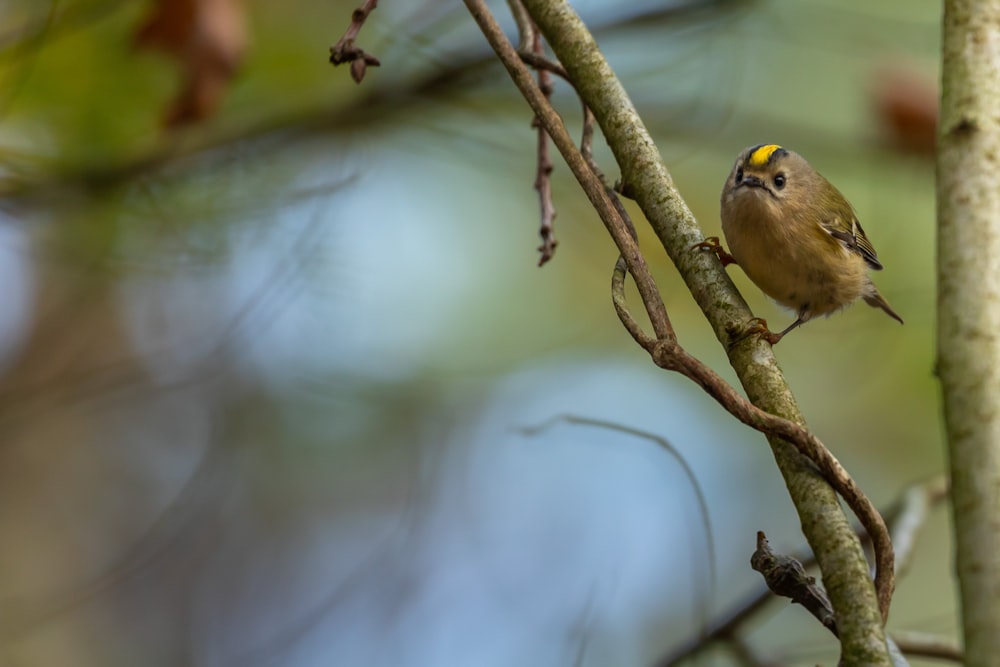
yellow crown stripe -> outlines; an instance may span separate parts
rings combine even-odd
[[[748,162],[749,165],[755,167],[762,167],[766,165],[775,151],[781,150],[781,146],[773,144],[769,145],[763,145],[756,149],[750,156]]]

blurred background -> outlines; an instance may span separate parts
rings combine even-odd
[[[537,269],[538,214],[532,117],[460,2],[382,2],[357,41],[382,61],[358,84],[326,62],[357,1],[168,0],[11,0],[0,4],[0,575],[0,666],[651,665],[762,586],[748,564],[759,529],[780,552],[804,552],[797,520],[763,437],[737,424],[690,382],[656,369],[619,326],[608,297],[614,246],[558,158],[553,179],[558,249],[551,263]],[[708,235],[719,233],[718,196],[734,157],[745,145],[776,142],[801,152],[851,199],[886,268],[874,278],[906,326],[862,304],[794,332],[776,353],[811,425],[879,506],[888,506],[912,484],[942,472],[944,461],[934,378],[933,173],[939,6],[931,1],[591,1],[575,3],[632,96],[678,185]],[[929,513],[908,571],[898,584],[890,629],[956,634],[947,516],[939,507]],[[761,661],[741,663],[725,648],[709,650],[688,664],[834,664],[837,642],[800,608],[775,599],[741,633]],[[726,358],[667,258],[637,213],[640,234],[683,345],[732,381]],[[729,271],[756,313],[780,329],[792,320],[732,267]],[[555,101],[576,133],[580,108],[565,84],[557,83]],[[565,420],[567,415],[597,419],[662,437],[674,450],[621,430]],[[612,180],[618,172],[598,137],[597,157]],[[496,14],[512,29],[505,3],[495,2]]]

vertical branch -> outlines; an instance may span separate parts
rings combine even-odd
[[[937,162],[938,238],[938,366],[941,383],[952,479],[952,504],[967,665],[996,665],[1000,657],[1000,432],[1000,196],[996,175],[1000,172],[1000,20],[1000,1],[947,0],[944,4],[942,59],[942,93]]]
[[[551,181],[550,176],[554,168],[549,153],[548,134],[536,115],[532,125],[537,129],[537,172],[534,186],[538,193],[540,201],[540,224],[539,233],[543,242],[538,249],[540,253],[539,266],[543,265],[553,257],[558,242],[555,237],[553,224],[556,214],[552,196]],[[541,68],[537,70],[538,87],[546,98],[550,98],[553,90],[552,75],[546,70]],[[533,25],[531,49],[536,56],[544,57],[544,49],[541,35]]]
[[[538,193],[540,205],[540,217],[539,234],[543,243],[537,248],[540,254],[538,266],[542,266],[552,259],[558,242],[555,238],[553,222],[557,214],[552,197],[551,176],[553,166],[549,152],[548,134],[537,113],[532,121],[532,127],[537,130],[536,176],[534,186]],[[546,62],[542,37],[520,0],[508,0],[508,5],[514,18],[518,33],[518,53],[523,57],[539,63]],[[538,89],[546,100],[550,100],[553,89],[552,77],[547,66],[538,66],[537,71]]]

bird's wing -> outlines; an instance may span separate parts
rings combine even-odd
[[[825,231],[838,240],[849,250],[858,254],[862,257],[872,270],[882,270],[883,266],[877,257],[877,253],[866,235],[857,218],[852,216],[849,222],[839,218],[823,221],[822,225]]]

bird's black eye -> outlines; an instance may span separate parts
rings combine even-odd
[[[735,176],[735,181],[737,184],[741,182],[743,180],[744,172],[742,167],[738,167]]]
[[[781,189],[786,185],[786,176],[782,173],[778,173],[774,178],[774,184],[776,188]]]

